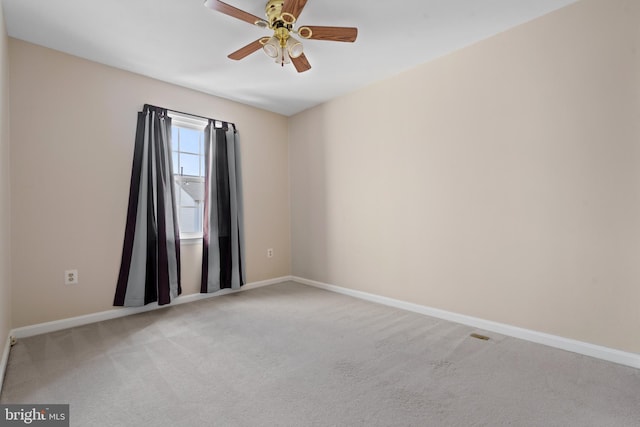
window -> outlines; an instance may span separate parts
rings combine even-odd
[[[172,119],[172,156],[177,212],[181,239],[198,238],[202,237],[204,198],[205,155],[204,146],[204,129],[207,124],[206,120],[175,113],[168,114]]]

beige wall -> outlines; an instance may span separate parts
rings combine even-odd
[[[640,130],[640,64],[640,3],[635,0],[586,0],[465,49],[290,118],[290,142],[292,221],[292,272],[297,276],[633,352],[640,352],[638,333],[640,326]]]
[[[9,146],[9,93],[8,86],[9,82],[8,67],[8,41],[6,33],[2,8],[0,3],[0,358],[4,351],[8,334],[12,326],[11,317],[11,285],[10,218],[10,195]],[[0,385],[3,379],[0,378]]]
[[[147,103],[236,123],[240,132],[244,175],[247,272],[249,283],[290,274],[290,233],[288,173],[287,122],[286,117],[157,81],[16,40],[10,38],[11,120],[13,276],[13,324],[17,327],[111,309],[120,261],[129,188],[137,112]],[[183,246],[184,295],[199,292],[199,246]],[[79,285],[70,286],[63,285],[63,271],[71,268],[79,270]],[[274,248],[275,258],[266,259],[266,248]]]

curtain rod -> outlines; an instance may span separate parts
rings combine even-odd
[[[191,113],[187,113],[176,110],[170,109],[164,107],[160,107],[150,104],[144,104],[144,109],[147,109],[147,107],[157,108],[166,110],[172,112],[188,116],[190,116],[221,123],[226,126],[224,127],[233,126],[234,131],[237,130],[235,124],[230,122],[225,121],[216,119],[213,119],[208,117],[197,115]]]

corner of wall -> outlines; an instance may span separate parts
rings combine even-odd
[[[8,48],[8,37],[5,26],[2,2],[0,2],[0,391],[2,387],[4,374],[9,352],[9,336],[12,326],[11,320],[12,312],[11,299],[11,264],[10,259],[11,255],[10,222],[10,202],[11,196],[10,192],[9,149],[9,97]]]

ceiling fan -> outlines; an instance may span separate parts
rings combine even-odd
[[[357,37],[358,29],[353,27],[303,26],[295,29],[296,22],[308,0],[268,0],[265,10],[267,21],[261,18],[218,0],[206,0],[204,4],[209,8],[260,27],[273,30],[273,35],[269,37],[263,37],[251,43],[228,55],[229,59],[240,60],[262,48],[266,54],[282,65],[292,62],[298,72],[308,71],[311,67],[303,51],[303,46],[301,42],[292,36],[292,32],[303,39],[348,42],[354,42]]]

